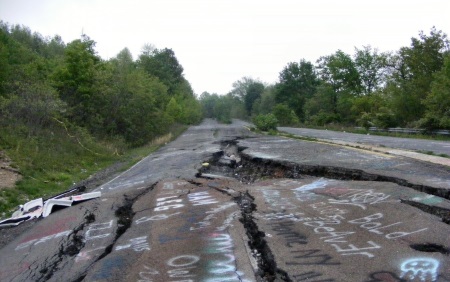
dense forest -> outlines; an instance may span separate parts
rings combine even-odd
[[[352,126],[357,125],[365,127],[376,126],[382,128],[402,126],[429,129],[450,129],[450,50],[447,35],[433,27],[428,35],[420,31],[418,38],[412,38],[410,46],[401,48],[395,52],[382,52],[370,46],[355,49],[354,54],[347,54],[340,50],[332,54],[320,57],[315,64],[305,60],[289,63],[280,71],[278,82],[273,85],[268,85],[258,80],[248,77],[244,77],[233,84],[233,89],[226,95],[222,96],[205,92],[201,94],[200,99],[206,117],[214,117],[224,122],[228,122],[233,118],[252,118],[255,123],[261,121],[269,123],[273,121],[279,125],[323,126],[331,123]]]
[[[70,128],[74,131],[81,130],[100,139],[120,139],[129,146],[143,145],[153,138],[167,132],[172,124],[177,123],[194,124],[202,120],[202,111],[190,85],[183,75],[183,68],[178,61],[173,50],[167,48],[159,50],[147,44],[135,62],[128,48],[123,49],[116,57],[103,61],[95,52],[95,42],[86,35],[67,44],[58,36],[44,37],[38,33],[34,33],[27,27],[0,22],[0,127],[15,131],[19,129],[24,130],[31,135],[50,129],[59,130],[63,127]]]

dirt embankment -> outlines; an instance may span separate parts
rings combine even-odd
[[[12,167],[11,166],[11,160],[6,155],[3,151],[0,151],[0,189],[10,188],[14,187],[16,182],[21,179],[22,176],[20,174],[18,170]]]

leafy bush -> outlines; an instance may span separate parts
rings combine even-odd
[[[277,118],[273,114],[269,114],[263,115],[261,114],[253,118],[253,122],[257,128],[258,129],[262,131],[276,130],[276,129],[278,122]]]
[[[375,126],[380,128],[384,128],[384,129],[397,126],[397,123],[395,119],[395,115],[388,109],[387,109],[383,107],[381,109],[380,107],[380,112],[376,113],[373,122]]]
[[[311,117],[311,120],[313,124],[321,126],[325,126],[324,125],[336,122],[340,122],[340,116],[337,114],[320,111],[319,113]]]
[[[287,105],[283,104],[278,104],[273,108],[273,113],[277,119],[279,123],[279,125],[286,126],[295,125],[299,123],[299,120],[297,116],[294,111],[290,109]]]

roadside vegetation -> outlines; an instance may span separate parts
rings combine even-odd
[[[231,91],[225,95],[205,92],[201,94],[200,99],[206,117],[214,117],[220,120],[230,120],[234,118],[258,120],[269,114],[274,114],[279,126],[294,126],[328,128],[352,128],[356,126],[367,128],[374,126],[381,128],[397,127],[422,128],[430,131],[436,129],[450,129],[450,56],[449,41],[445,33],[433,27],[428,34],[421,31],[417,37],[413,37],[409,46],[403,47],[396,51],[382,52],[370,46],[355,49],[354,54],[347,54],[340,50],[321,57],[314,63],[302,59],[297,62],[290,62],[280,71],[278,82],[271,85],[250,77],[244,77],[234,83]]]
[[[190,124],[199,123],[202,118],[202,109],[189,83],[183,76],[183,68],[177,59],[173,50],[166,48],[160,50],[146,44],[136,61],[126,47],[115,57],[108,60],[100,59],[95,50],[95,41],[86,36],[65,44],[59,36],[45,37],[32,31],[27,27],[0,22],[0,150],[10,158],[22,177],[15,187],[0,189],[0,214],[3,218],[16,206],[34,198],[51,196],[67,189],[75,183],[88,177],[95,172],[119,161],[129,166],[176,136]]]

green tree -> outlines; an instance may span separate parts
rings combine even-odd
[[[350,56],[339,49],[335,54],[330,55],[321,57],[318,61],[318,67],[320,78],[327,83],[332,86],[333,90],[337,93],[347,92],[354,95],[359,95],[361,92],[361,82],[359,74],[357,70],[354,62]]]
[[[360,95],[362,93],[361,80],[354,62],[351,57],[340,50],[339,50],[333,55],[321,57],[318,61],[319,76],[326,85],[330,86],[333,91],[328,93],[332,94],[331,103],[332,113],[334,117],[333,119],[349,121],[349,117],[351,105],[351,99],[356,96]]]
[[[445,54],[449,51],[449,42],[446,35],[442,31],[438,31],[433,27],[428,36],[422,32],[419,33],[419,38],[411,38],[411,47],[403,47],[391,60],[391,66],[393,69],[393,74],[386,90],[390,98],[391,107],[399,123],[403,125],[411,124],[424,116],[426,109],[423,105],[431,89],[431,85],[434,78],[434,74],[442,69]]]
[[[259,100],[265,88],[264,84],[260,81],[254,79],[250,77],[244,77],[232,83],[233,88],[228,94],[232,100],[232,104],[238,107],[232,110],[236,113],[234,117],[240,116],[240,118],[246,118],[252,114],[252,110],[255,103],[259,103]],[[244,106],[245,115],[243,115],[242,108]],[[257,105],[255,109],[259,107]]]
[[[200,122],[201,121],[203,117],[202,106],[198,100],[194,98],[186,97],[188,98],[184,98],[181,102],[182,111],[181,116],[181,122],[185,124],[196,124]]]
[[[226,96],[221,96],[217,101],[214,106],[214,115],[216,119],[220,122],[225,123],[230,123],[232,122],[231,111],[233,104],[233,97],[230,95],[224,95]]]
[[[52,127],[55,122],[55,118],[60,120],[66,108],[65,104],[58,98],[56,91],[47,84],[39,81],[25,83],[21,82],[7,98],[0,98],[0,117],[1,115],[0,124],[11,126],[15,124],[18,128],[21,125],[26,125],[30,130],[29,132],[33,134],[42,129]]]
[[[300,63],[292,62],[287,65],[279,74],[279,82],[276,86],[276,90],[275,99],[278,104],[284,104],[289,106],[302,121],[304,118],[303,108],[306,100],[313,96],[316,90],[318,83],[316,72],[314,67],[311,63],[301,59]]]
[[[263,93],[262,93],[260,102],[259,107],[259,114],[266,114],[271,113],[276,104],[275,97],[276,90],[274,85],[269,85],[271,86],[266,87]]]
[[[207,92],[203,92],[200,96],[199,98],[200,100],[200,104],[202,105],[202,109],[205,117],[208,118],[214,118],[214,109],[215,105],[219,99],[219,96],[216,94],[211,94]]]
[[[84,34],[82,38],[73,41],[69,43],[65,51],[64,64],[56,73],[54,77],[54,82],[57,89],[62,100],[68,104],[69,108],[69,118],[73,121],[83,126],[89,126],[92,119],[96,114],[96,91],[95,86],[97,71],[100,62],[100,58],[96,54],[94,48],[96,43]]]
[[[307,100],[304,107],[305,115],[305,121],[309,123],[322,126],[329,123],[334,122],[340,122],[340,117],[337,113],[337,105],[335,105],[336,94],[333,89],[329,84],[323,83],[317,87],[316,93],[311,98]]]
[[[261,82],[254,82],[250,84],[249,84],[246,90],[246,93],[244,99],[245,108],[247,112],[248,115],[250,116],[252,113],[253,106],[256,100],[260,98],[263,92],[265,87],[264,86]]]
[[[139,57],[138,65],[142,68],[149,74],[158,78],[168,87],[168,94],[171,95],[175,94],[176,87],[183,81],[183,67],[179,63],[172,49],[165,48],[161,50],[157,49],[152,50],[145,50]]]
[[[382,87],[385,82],[385,78],[387,73],[387,54],[379,54],[377,49],[374,49],[370,46],[365,46],[361,49],[355,48],[354,61],[355,67],[358,73],[362,89],[362,94],[369,95],[378,90]]]
[[[175,122],[180,122],[182,117],[182,109],[180,105],[179,105],[174,97],[172,97],[169,102],[166,108],[166,112],[168,116],[172,123]]]
[[[435,78],[431,86],[431,91],[424,103],[426,107],[425,117],[421,121],[421,125],[426,127],[428,129],[450,129],[450,54],[447,54],[445,58],[444,64],[441,70],[435,74]]]
[[[232,87],[233,87],[229,94],[243,102],[244,102],[245,98],[247,94],[248,87],[252,84],[257,82],[259,82],[254,79],[250,77],[242,77],[242,78],[234,82],[233,81]]]

